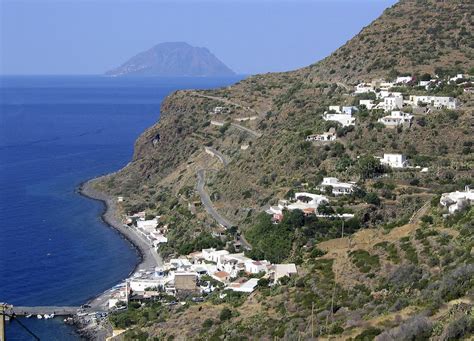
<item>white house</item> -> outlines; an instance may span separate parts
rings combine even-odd
[[[221,256],[226,255],[227,255],[230,253],[226,250],[217,250],[213,248],[208,248],[210,249],[203,249],[202,252],[202,256],[205,260],[215,262],[213,263],[218,263]]]
[[[401,109],[403,106],[403,96],[401,95],[395,95],[391,95],[383,98],[383,102],[379,103],[376,107],[376,109],[382,109],[387,112],[398,109]]]
[[[452,97],[434,96],[418,96],[412,95],[409,100],[414,106],[418,106],[422,104],[430,105],[436,108],[458,109],[459,104],[458,100]]]
[[[464,191],[459,191],[448,193],[443,193],[440,199],[440,204],[448,208],[450,214],[457,212],[470,205],[474,205],[474,189],[470,189],[469,186],[466,186]]]
[[[376,106],[376,105],[373,100],[360,100],[359,103],[360,106],[364,105],[368,110],[370,110]]]
[[[413,115],[399,111],[392,111],[390,115],[384,117],[378,120],[378,122],[382,123],[387,127],[395,127],[401,125],[407,125],[411,124],[413,117]]]
[[[407,166],[407,161],[406,156],[405,156],[401,154],[384,154],[383,159],[380,160],[381,164],[389,166],[393,168],[403,168]]]
[[[245,268],[246,272],[253,274],[257,274],[262,272],[267,273],[271,264],[271,263],[265,260],[258,261],[254,261],[252,260],[250,261],[245,263]]]
[[[330,186],[332,187],[332,193],[335,195],[344,195],[351,194],[357,186],[353,182],[349,183],[340,182],[337,178],[333,177],[325,177],[320,185],[321,188],[323,189]]]
[[[324,120],[329,121],[334,121],[338,122],[344,127],[348,126],[356,124],[355,123],[355,117],[352,116],[352,114],[336,114],[326,113],[323,117]]]

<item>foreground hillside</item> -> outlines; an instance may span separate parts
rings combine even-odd
[[[139,327],[127,333],[182,339],[253,339],[326,337],[389,340],[430,338],[444,340],[460,338],[472,333],[473,223],[472,208],[444,218],[446,211],[439,206],[439,194],[462,189],[472,183],[474,158],[472,151],[473,103],[470,79],[474,76],[473,7],[472,1],[405,0],[392,7],[349,42],[323,61],[293,72],[254,76],[228,88],[204,91],[177,91],[163,102],[160,121],[137,139],[133,161],[126,168],[102,181],[96,186],[111,194],[124,197],[123,213],[145,212],[161,216],[161,223],[168,227],[168,244],[159,250],[166,257],[227,243],[227,248],[234,249],[236,226],[252,246],[249,256],[274,262],[291,261],[299,266],[298,276],[271,288],[263,286],[249,296],[241,295],[220,298],[217,294],[202,305],[187,304],[177,309],[168,309],[158,304],[134,308],[114,321],[118,327]],[[414,77],[410,84],[398,84],[389,89],[407,99],[412,95],[451,96],[461,103],[454,109],[404,106],[403,110],[414,114],[411,124],[389,129],[378,121],[387,113],[359,106],[359,100],[374,99],[375,94],[354,94],[354,85],[378,78],[391,80],[404,74]],[[280,199],[293,198],[295,191],[327,194],[330,202],[324,214],[353,214],[352,219],[329,218],[300,213],[288,214],[280,224],[272,224],[265,210]],[[324,112],[332,105],[358,106],[354,125],[346,126],[323,119]],[[348,196],[335,196],[317,187],[325,176],[357,183],[358,190]],[[198,178],[202,181],[214,208],[228,224],[224,237],[211,237],[222,229],[201,204]],[[386,153],[399,153],[407,157],[412,166],[401,169],[384,168],[375,157]],[[333,130],[337,140],[326,143],[310,142],[307,138]],[[436,78],[437,87],[428,89],[418,85],[418,80]],[[462,73],[459,83],[449,79]]]

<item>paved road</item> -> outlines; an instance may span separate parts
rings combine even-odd
[[[230,125],[235,128],[245,132],[256,138],[259,138],[263,135],[253,130],[243,126],[236,123],[231,123]],[[211,124],[218,126],[223,126],[225,122],[221,122],[213,120],[212,122],[211,120]]]
[[[193,94],[199,97],[215,100],[225,103],[229,105],[233,105],[240,108],[250,111],[258,115],[262,115],[262,113],[260,113],[254,109],[250,108],[251,107],[246,107],[241,104],[237,103],[225,98],[215,96],[205,95],[197,92],[193,92]]]
[[[235,123],[231,123],[231,127],[232,126],[238,129],[248,133],[249,134],[257,138],[259,138],[263,135],[262,134],[248,128]]]
[[[211,147],[205,147],[205,149],[212,153],[223,163],[224,167],[225,167],[228,165],[229,161],[227,157],[217,150],[215,148]]]
[[[196,187],[201,199],[201,201],[207,212],[222,226],[226,228],[229,228],[235,225],[218,213],[216,209],[215,209],[205,188],[205,170],[202,169],[197,171],[197,187]],[[240,230],[240,241],[244,249],[250,249],[252,248],[243,235]]]
[[[204,187],[205,187],[205,170],[202,169],[197,171],[197,190],[201,199],[201,201],[206,210],[218,223],[226,228],[229,228],[235,225],[218,213],[214,207],[207,192]]]

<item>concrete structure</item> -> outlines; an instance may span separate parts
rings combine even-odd
[[[140,292],[153,288],[153,289],[162,287],[166,284],[166,280],[163,278],[156,279],[152,279],[148,278],[150,279],[131,279],[129,282],[129,287],[132,291],[136,292]]]
[[[412,121],[413,117],[413,115],[399,111],[392,111],[391,114],[380,119],[377,121],[383,124],[387,127],[395,127],[401,125],[410,125]]]
[[[290,202],[283,200],[279,200],[278,206],[272,206],[266,210],[266,213],[272,215],[282,215],[285,209],[290,211],[298,209],[306,213],[316,213],[317,209],[320,204],[329,202],[326,196],[303,192],[298,192],[300,193],[295,193],[295,198]]]
[[[295,264],[275,264],[274,277],[274,281],[276,282],[282,278],[286,276],[290,277],[297,274],[297,269]]]
[[[456,213],[466,207],[474,204],[474,189],[470,189],[469,186],[466,186],[464,191],[459,191],[447,193],[442,194],[440,200],[440,204],[445,207],[447,207],[450,214]]]
[[[336,140],[336,136],[335,132],[328,132],[326,133],[310,135],[306,137],[306,141],[311,142],[317,142],[315,141],[324,142],[334,141]]]
[[[196,290],[198,289],[197,284],[197,277],[198,279],[197,273],[193,272],[175,272],[174,275],[174,287],[178,290]]]
[[[381,164],[389,166],[392,168],[402,168],[407,167],[407,161],[406,156],[405,156],[401,154],[384,154],[383,159],[380,160]]]
[[[366,93],[375,92],[375,89],[371,83],[361,83],[355,86],[355,94],[362,94]]]
[[[347,195],[353,193],[353,192],[356,187],[355,183],[351,182],[352,183],[348,183],[340,182],[337,178],[333,177],[325,177],[319,187],[323,190],[331,185],[332,189],[332,193],[335,195]]]
[[[252,293],[255,289],[258,283],[259,278],[253,278],[243,282],[239,282],[239,281],[229,284],[226,288],[237,292],[250,293]]]
[[[394,83],[397,84],[405,84],[410,83],[413,79],[413,77],[409,76],[400,76],[402,77],[397,77]]]

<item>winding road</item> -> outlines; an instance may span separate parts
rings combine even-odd
[[[193,92],[193,94],[199,97],[205,98],[222,102],[223,103],[230,105],[234,105],[235,106],[252,112],[258,115],[262,115],[262,113],[260,113],[254,109],[250,108],[251,107],[246,107],[241,104],[237,103],[225,98],[215,96],[205,95],[197,92]]]

